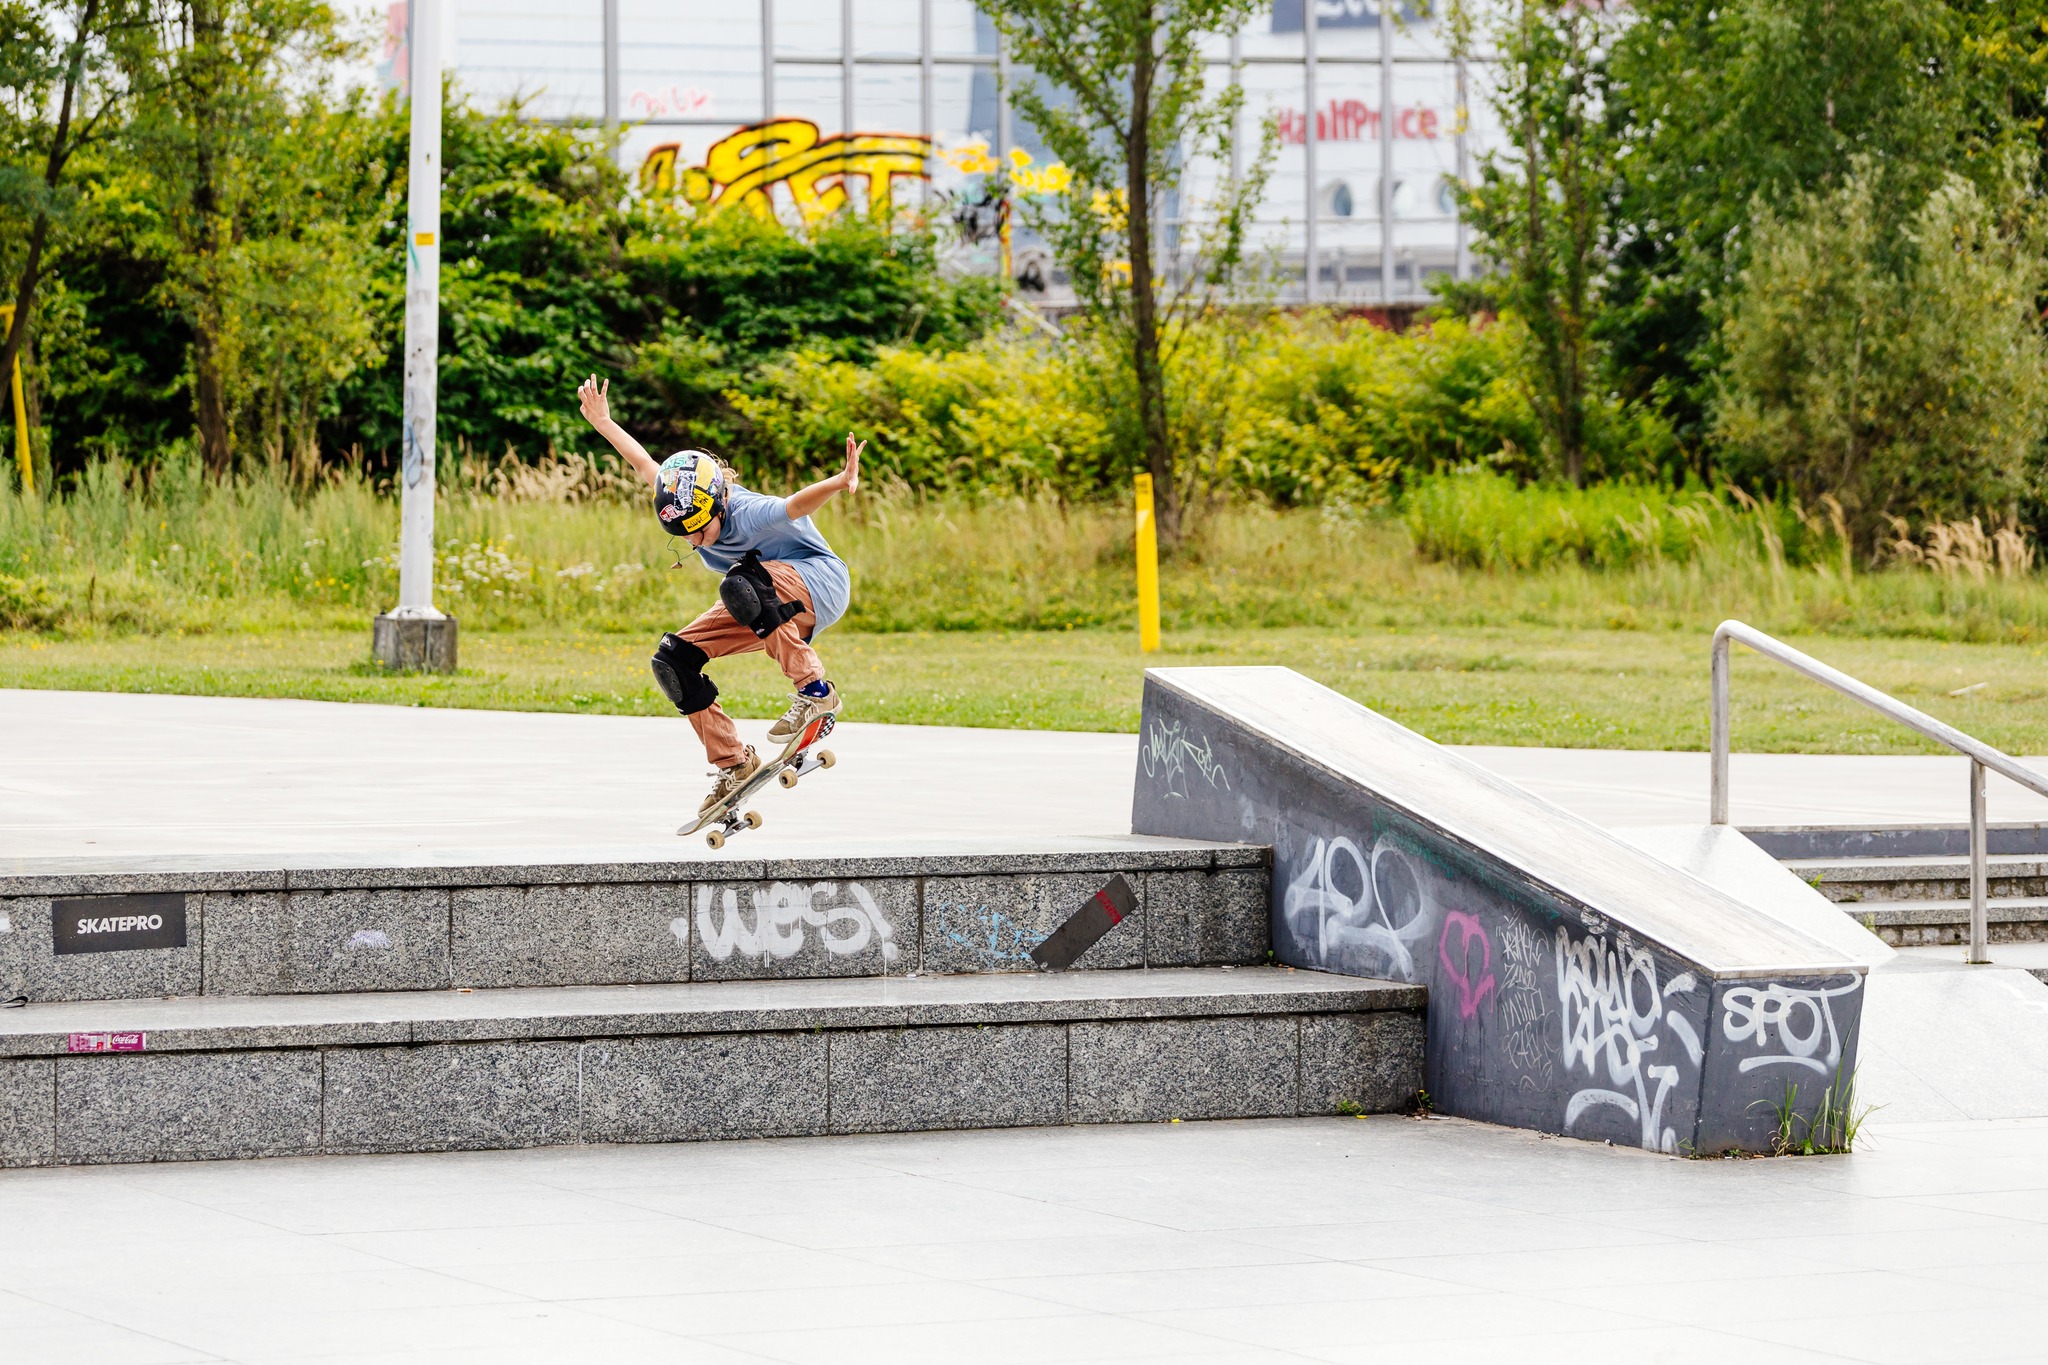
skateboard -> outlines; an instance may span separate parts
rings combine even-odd
[[[836,717],[828,714],[813,721],[778,757],[764,761],[759,771],[711,811],[677,831],[678,836],[687,836],[706,829],[706,843],[713,849],[721,848],[731,836],[745,829],[759,829],[764,821],[757,810],[740,811],[742,806],[771,779],[784,789],[794,789],[802,777],[837,764],[832,750],[815,747],[835,729]]]

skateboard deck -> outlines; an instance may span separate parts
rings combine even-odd
[[[771,780],[788,790],[795,787],[801,777],[837,764],[833,751],[816,747],[836,726],[836,716],[828,715],[816,719],[777,757],[763,761],[761,769],[724,800],[696,820],[678,829],[678,837],[705,831],[707,844],[714,849],[721,848],[729,838],[743,829],[758,829],[764,823],[758,811],[742,810],[746,803]]]

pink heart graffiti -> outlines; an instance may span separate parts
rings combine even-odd
[[[1491,945],[1478,918],[1465,912],[1449,911],[1446,916],[1439,944],[1439,956],[1449,981],[1458,987],[1460,1017],[1467,1020],[1475,1014],[1484,998],[1495,989],[1496,982],[1491,970]],[[1477,975],[1467,971],[1474,939],[1482,952]],[[1455,927],[1461,942],[1454,958],[1448,943]]]

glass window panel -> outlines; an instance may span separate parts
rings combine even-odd
[[[603,111],[603,0],[491,0],[487,3],[470,3],[458,8],[451,73],[476,102],[490,108],[513,98],[524,98],[527,115],[538,118],[602,117]]]
[[[1390,176],[1395,254],[1394,298],[1426,297],[1430,277],[1455,269],[1457,240],[1456,209],[1451,190],[1457,175],[1456,68],[1449,64],[1400,64],[1394,68],[1394,135]]]
[[[915,134],[921,132],[920,69],[915,66],[857,66],[854,91],[855,127],[862,132]]]
[[[1337,59],[1377,59],[1379,55],[1381,18],[1379,0],[1313,0],[1317,19],[1316,45],[1319,62]],[[1276,19],[1280,17],[1285,0],[1275,8]],[[1299,24],[1298,7],[1293,21]]]
[[[1242,50],[1245,56],[1266,57],[1300,57],[1303,52],[1303,45],[1300,0],[1276,0],[1276,4],[1266,13],[1254,16],[1247,24],[1242,35]]]
[[[677,118],[722,118],[747,123],[761,118],[761,26],[758,0],[717,5],[693,5],[681,13],[661,0],[619,0],[619,67],[621,115],[625,120]]]
[[[1420,3],[1405,4],[1398,10],[1396,20],[1389,30],[1395,59],[1429,59],[1448,60],[1452,55],[1452,33],[1447,11],[1448,0],[1424,0]]]
[[[825,134],[842,131],[841,72],[835,67],[779,64],[776,70],[775,118],[809,118]]]
[[[1277,249],[1292,261],[1292,269],[1299,270],[1306,205],[1304,149],[1300,139],[1284,131],[1297,126],[1302,97],[1302,69],[1297,65],[1251,65],[1242,74],[1246,93],[1242,147],[1247,158],[1256,153],[1257,137],[1253,127],[1260,121],[1295,110],[1295,119],[1283,121],[1283,135],[1263,199],[1256,212],[1253,236],[1260,250]]]
[[[854,47],[857,56],[916,57],[920,51],[920,0],[853,0],[853,23]]]
[[[1497,88],[1494,70],[1483,64],[1467,63],[1466,141],[1468,174],[1476,177],[1481,158],[1486,154],[1508,150],[1509,142],[1494,103]]]
[[[773,0],[776,51],[778,56],[838,56],[841,52],[841,0]]]
[[[1457,176],[1457,117],[1455,68],[1450,65],[1399,64],[1394,68],[1393,162],[1393,215],[1398,221],[1449,220],[1456,216],[1448,188]],[[1404,240],[1414,235],[1403,231]],[[1441,234],[1449,242],[1449,231]]]
[[[997,51],[996,33],[992,22],[969,0],[930,0],[932,8],[932,47],[935,55],[994,55]]]

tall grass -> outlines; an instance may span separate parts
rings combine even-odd
[[[1424,477],[1413,485],[1403,500],[1405,518],[1420,554],[1481,569],[1527,571],[1565,562],[1613,570],[1669,561],[1683,563],[1705,556],[1757,563],[1782,561],[1804,564],[1841,549],[1842,542],[1827,523],[1806,518],[1793,506],[1692,489],[1679,491],[1625,480],[1579,488],[1538,484],[1522,486],[1500,473],[1479,469]]]
[[[1538,492],[1528,504],[1499,504],[1499,489],[1477,482],[1472,502],[1449,503],[1423,483],[1400,515],[1224,502],[1197,509],[1188,540],[1161,575],[1166,625],[1236,628],[1307,625],[1359,628],[1535,624],[1620,629],[1697,629],[1734,615],[1774,630],[1984,641],[2048,640],[2048,585],[2030,572],[1978,575],[1903,564],[1863,573],[1835,552],[1827,528],[1784,513],[1617,486],[1590,500]],[[287,630],[355,623],[396,600],[397,507],[389,492],[347,469],[305,488],[280,469],[214,482],[174,459],[145,476],[109,460],[51,499],[0,495],[0,626],[62,634]],[[853,568],[855,593],[845,627],[860,630],[1053,630],[1128,623],[1133,609],[1129,510],[1114,503],[1061,504],[1045,497],[920,496],[898,487],[835,503],[820,517],[824,531]],[[640,633],[672,627],[715,601],[716,578],[678,556],[633,486],[600,466],[557,463],[527,470],[469,464],[448,471],[438,510],[437,599],[470,629],[556,628]]]

